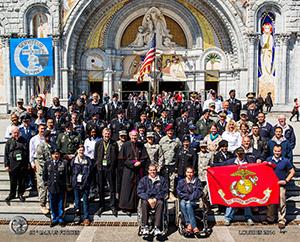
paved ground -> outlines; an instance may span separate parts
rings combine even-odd
[[[29,226],[27,232],[22,235],[14,235],[9,229],[8,225],[1,225],[0,229],[2,241],[23,241],[21,242],[43,241],[47,242],[54,241],[60,241],[69,242],[73,241],[88,242],[93,241],[114,242],[153,241],[168,241],[172,242],[181,241],[196,241],[198,238],[186,238],[182,236],[176,231],[171,231],[167,238],[156,239],[151,236],[149,238],[137,237],[137,228],[133,227],[72,227],[59,228],[61,227],[50,228],[47,226]],[[202,238],[201,241],[218,241],[222,242],[247,241],[247,242],[262,241],[282,242],[283,241],[294,242],[299,241],[299,236],[300,226],[292,225],[294,226],[287,226],[286,229],[280,231],[276,226],[263,226],[265,227],[254,226],[250,228],[245,226],[233,226],[229,227],[219,226],[214,227],[211,235],[207,238]]]

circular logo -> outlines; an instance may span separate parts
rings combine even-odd
[[[15,50],[14,55],[15,64],[20,71],[27,75],[36,75],[40,73],[47,67],[49,59],[49,53],[46,47],[43,43],[38,40],[34,39],[30,39],[22,41],[18,44]]]
[[[9,227],[12,233],[19,235],[20,235],[24,234],[27,230],[28,229],[28,225],[27,221],[24,217],[20,216],[17,216],[13,217],[9,224]]]

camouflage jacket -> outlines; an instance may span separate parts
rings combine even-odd
[[[201,150],[198,155],[198,177],[202,182],[205,181],[206,181],[206,170],[204,168],[213,164],[213,157],[212,153],[208,152],[208,151],[205,153],[204,154]]]
[[[163,165],[175,165],[176,159],[176,154],[178,150],[182,145],[179,139],[174,136],[172,137],[174,138],[170,139],[166,136],[165,136],[160,140],[159,144],[163,153],[164,162],[165,164]]]
[[[144,145],[147,151],[151,164],[154,164],[157,168],[159,170],[163,167],[164,163],[163,155],[162,150],[159,144],[155,144],[151,145],[148,143],[147,143]]]

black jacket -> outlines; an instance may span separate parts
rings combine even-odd
[[[236,99],[234,101],[230,99],[226,100],[229,102],[229,110],[233,113],[233,117],[234,121],[238,121],[240,118],[240,112],[242,108],[242,104],[240,100]]]
[[[181,147],[178,151],[176,157],[175,169],[175,173],[181,176],[182,177],[184,177],[185,173],[185,169],[188,167],[191,167],[195,169],[193,170],[196,170],[198,161],[198,158],[195,151],[190,146],[185,152],[183,147]]]
[[[106,154],[107,156],[107,167],[111,167],[114,171],[115,166],[116,167],[118,159],[118,145],[115,140],[110,139],[108,149]],[[95,147],[95,151],[94,155],[95,163],[97,167],[98,170],[101,170],[103,166],[103,159],[105,150],[104,149],[104,141],[103,139],[96,142]]]
[[[231,152],[227,152],[226,154],[226,158],[220,150],[214,157],[214,163],[220,163],[225,161],[234,157],[234,156]]]
[[[258,141],[258,151],[260,151],[262,157],[265,159],[269,156],[269,151],[268,142],[264,137],[260,136],[259,137],[257,143]],[[253,135],[249,136],[249,137],[251,140],[251,147],[253,147],[254,141]]]

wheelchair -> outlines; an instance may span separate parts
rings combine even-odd
[[[168,204],[167,199],[164,200],[164,204],[162,220],[161,236],[166,236],[168,231],[169,218],[168,215]],[[142,219],[142,201],[140,198],[138,203],[137,210],[137,215],[138,231],[138,235],[141,236],[143,232]],[[148,222],[150,234],[154,228],[155,214],[155,210],[153,209],[152,208],[149,212]]]
[[[211,230],[208,226],[208,214],[207,216],[208,210],[208,201],[202,197],[201,197],[199,201],[199,207],[197,207],[194,211],[194,213],[198,229],[199,229],[200,235],[202,237],[207,237],[211,234]],[[186,227],[184,217],[180,209],[180,199],[177,198],[175,202],[175,222],[176,226],[178,229],[179,234],[184,236],[185,237],[190,237],[194,234],[192,234],[186,231]]]

